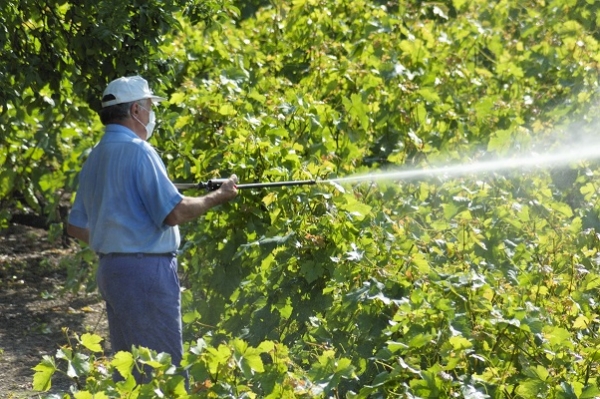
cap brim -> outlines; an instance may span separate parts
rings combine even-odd
[[[166,100],[167,99],[162,97],[156,96],[149,97],[155,105],[161,102]]]

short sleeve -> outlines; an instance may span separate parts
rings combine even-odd
[[[68,219],[68,223],[74,226],[82,228],[88,228],[88,219],[87,214],[84,207],[83,200],[82,196],[76,194],[74,203],[69,215]]]
[[[141,160],[139,166],[139,172],[137,182],[137,189],[140,194],[141,199],[155,225],[162,229],[170,227],[164,224],[164,220],[174,208],[183,198],[168,176],[164,164],[156,152],[148,145],[146,155]]]

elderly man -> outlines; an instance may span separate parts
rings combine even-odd
[[[155,125],[154,104],[164,99],[154,95],[144,78],[136,76],[116,79],[109,84],[104,92],[100,117],[105,127],[104,135],[89,156],[80,173],[78,191],[69,217],[68,234],[89,244],[99,257],[99,266],[96,277],[99,289],[106,303],[111,343],[114,352],[131,350],[132,344],[171,354],[174,365],[179,365],[183,355],[179,281],[177,274],[176,251],[180,243],[178,225],[198,217],[213,207],[231,200],[237,195],[237,177],[233,174],[218,190],[201,197],[189,197],[181,195],[170,180],[163,163],[154,149],[147,141],[151,136]],[[138,376],[138,382],[147,380]]]

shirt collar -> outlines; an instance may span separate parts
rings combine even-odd
[[[105,128],[105,133],[111,133],[124,134],[132,138],[139,138],[132,130],[122,125],[118,124],[108,124]]]

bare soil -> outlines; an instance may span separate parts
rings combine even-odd
[[[50,393],[58,393],[67,392],[71,383],[67,378],[55,377],[50,392],[42,393],[33,391],[32,385],[34,372],[32,368],[39,363],[44,355],[55,355],[56,350],[67,343],[67,335],[80,334],[92,332],[108,339],[108,330],[104,305],[98,293],[68,293],[63,289],[66,279],[66,272],[60,261],[78,250],[77,244],[72,242],[66,243],[59,239],[57,243],[49,240],[47,230],[14,224],[6,230],[0,232],[0,399],[41,398]]]

